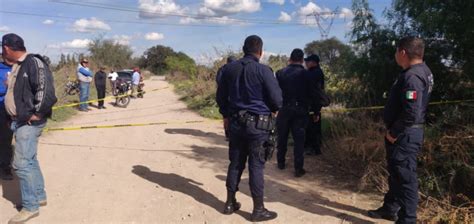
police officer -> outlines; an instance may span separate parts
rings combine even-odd
[[[306,132],[305,147],[308,150],[307,155],[320,155],[321,153],[322,136],[321,125],[321,104],[312,104],[310,108],[311,115],[309,115],[309,122],[307,126]],[[314,88],[318,88],[324,90],[325,83],[324,78],[324,74],[321,68],[319,63],[320,59],[318,55],[313,54],[305,58],[305,63],[308,70],[309,75],[311,79],[315,84]]]
[[[224,210],[224,214],[231,214],[240,208],[240,204],[236,200],[235,196],[247,159],[249,168],[249,183],[254,206],[250,219],[255,222],[270,220],[277,217],[277,213],[267,210],[264,206],[263,200],[264,196],[264,167],[267,157],[264,145],[270,136],[271,117],[281,108],[282,102],[281,90],[273,73],[269,67],[258,63],[263,53],[263,42],[260,37],[253,35],[246,38],[243,47],[244,57],[237,61],[226,66],[222,72],[222,78],[217,90],[216,99],[221,113],[229,126],[229,155],[230,163],[228,170],[226,183],[227,191],[227,199]]]
[[[236,59],[234,56],[229,56],[228,58],[227,56],[226,64],[219,68],[216,75],[216,81],[217,85],[219,85],[222,75],[223,68],[227,65],[237,60]],[[228,141],[229,136],[227,126],[228,128],[228,124],[224,123],[224,128],[226,140]],[[228,122],[226,121],[225,121],[223,122]]]
[[[304,161],[304,152],[305,130],[307,124],[310,101],[311,99],[310,86],[308,74],[303,66],[304,52],[300,49],[295,49],[291,52],[289,64],[287,67],[280,70],[276,73],[276,76],[283,93],[283,106],[280,111],[277,119],[278,147],[277,157],[279,169],[285,169],[285,158],[287,150],[287,142],[290,129],[291,131],[294,142],[294,159],[295,177],[302,177],[307,172],[303,169]]]
[[[396,223],[416,223],[416,212],[418,201],[417,160],[416,156],[419,152],[423,143],[425,116],[433,86],[433,76],[427,65],[423,62],[424,48],[424,43],[422,39],[415,37],[404,37],[399,41],[395,55],[396,62],[403,70],[394,84],[391,89],[388,100],[384,110],[384,120],[387,130],[385,137],[386,153],[389,175],[389,191],[386,193],[383,206],[376,210],[372,210],[368,212],[369,217],[386,219],[394,221],[397,220]]]
[[[236,61],[236,58],[233,56],[228,56],[226,60],[226,64],[219,68],[219,69],[216,75],[216,81],[217,85],[219,85],[222,75],[222,71],[224,67],[228,64],[232,63],[232,62]]]

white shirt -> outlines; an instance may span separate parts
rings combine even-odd
[[[112,81],[116,81],[116,80],[118,77],[118,73],[114,72],[113,73],[109,73],[108,76],[111,80]]]

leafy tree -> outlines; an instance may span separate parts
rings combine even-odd
[[[168,56],[165,60],[165,63],[168,70],[173,73],[175,72],[179,72],[183,73],[188,76],[188,77],[193,78],[196,76],[197,70],[194,60],[185,54],[181,52],[177,54],[172,56]]]
[[[351,99],[351,104],[367,105],[382,104],[385,100],[384,95],[389,89],[401,70],[397,65],[394,59],[395,48],[394,44],[399,38],[393,30],[381,26],[376,23],[372,11],[369,7],[367,0],[354,0],[352,10],[355,15],[353,22],[353,29],[350,34],[351,38],[351,42],[355,50],[356,56],[352,63],[351,69],[359,81],[362,86],[362,92],[357,99]]]
[[[176,55],[176,52],[171,48],[166,46],[158,45],[153,47],[152,47],[145,51],[143,55],[140,59],[140,67],[143,67],[148,69],[154,73],[157,74],[162,74],[168,71],[169,68],[167,67],[166,60],[167,57]]]
[[[113,40],[103,39],[100,37],[93,40],[91,44],[89,45],[88,49],[91,54],[91,60],[95,63],[100,66],[109,66],[115,68],[126,68],[130,66],[131,57],[133,52],[129,46],[124,45],[114,42]]]
[[[343,43],[339,40],[334,37],[330,39],[314,41],[307,44],[306,45],[304,50],[307,55],[313,54],[317,54],[321,60],[321,64],[326,64],[331,72],[338,77],[341,78],[351,75],[350,66],[352,61],[355,56],[350,46]]]
[[[284,55],[270,55],[268,60],[268,64],[273,70],[275,72],[287,66],[289,60],[288,56]]]
[[[472,87],[474,80],[474,43],[471,38],[474,34],[474,17],[472,13],[474,9],[474,1],[433,1],[411,0],[394,0],[393,9],[387,14],[392,24],[392,28],[403,35],[419,35],[425,40],[426,44],[425,60],[432,70],[435,77],[436,86],[433,95],[436,98],[472,98],[474,95],[474,91]]]

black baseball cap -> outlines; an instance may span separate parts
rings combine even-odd
[[[24,46],[24,41],[21,37],[16,34],[12,33],[8,33],[10,34],[6,34],[2,37],[2,41],[1,44],[3,48],[3,46],[7,46],[10,48],[15,51],[26,51],[25,44]]]
[[[311,55],[310,55],[303,60],[307,61],[311,61],[318,62],[319,64],[320,60],[320,59],[318,55],[314,54],[313,54]]]

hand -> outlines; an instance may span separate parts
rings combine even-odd
[[[27,125],[31,125],[31,122],[36,121],[38,121],[42,119],[38,116],[34,114],[30,117],[30,118],[27,123],[29,124]]]
[[[388,130],[386,133],[386,136],[385,137],[387,141],[388,141],[392,144],[394,144],[396,142],[397,138],[392,137],[392,136]]]
[[[224,118],[223,122],[224,120],[224,129],[227,130],[228,130],[229,122],[228,118]]]
[[[318,122],[320,120],[320,116],[315,114],[314,116],[313,114],[313,122]]]

